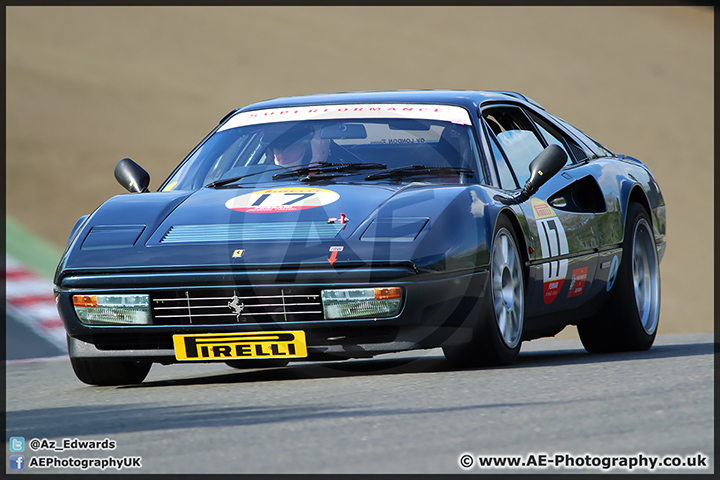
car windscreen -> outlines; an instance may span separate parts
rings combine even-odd
[[[477,147],[469,120],[458,121],[430,118],[361,118],[345,117],[324,119],[308,119],[250,124],[233,124],[231,119],[228,127],[219,129],[194,151],[164,184],[163,190],[191,190],[209,186],[254,184],[282,179],[324,180],[357,182],[381,180],[400,181],[424,181],[444,183],[478,183],[482,181]]]

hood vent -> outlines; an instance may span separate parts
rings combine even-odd
[[[168,244],[217,243],[251,241],[286,240],[321,240],[332,239],[344,228],[346,224],[329,224],[325,222],[273,222],[267,223],[216,224],[200,225],[178,225],[171,227],[159,243]]]

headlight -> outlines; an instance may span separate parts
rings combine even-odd
[[[395,316],[399,312],[402,302],[402,289],[398,287],[390,287],[386,288],[347,289],[333,290],[323,290],[321,294],[325,319],[334,319],[366,317],[370,318]]]
[[[75,310],[82,323],[90,325],[147,325],[151,324],[149,295],[76,295],[72,297]]]

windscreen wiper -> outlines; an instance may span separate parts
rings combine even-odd
[[[427,166],[418,164],[395,168],[381,172],[371,174],[365,177],[365,180],[372,180],[388,178],[400,178],[414,176],[446,176],[466,174],[470,175],[474,175],[474,171],[466,168],[453,167]]]
[[[221,179],[210,183],[205,186],[211,188],[215,188],[225,186],[245,178],[269,172],[286,170],[293,167],[280,167],[274,169],[264,170],[252,173],[239,176],[232,177],[225,179]]]
[[[358,171],[369,170],[382,170],[387,168],[387,164],[373,163],[338,163],[320,162],[301,166],[290,170],[273,175],[273,180],[277,180],[287,178],[300,177],[299,179],[303,181],[314,180],[316,176],[318,180],[344,176],[349,176]]]

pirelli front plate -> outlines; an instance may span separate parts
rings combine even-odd
[[[277,332],[250,332],[226,334],[173,335],[173,340],[176,360],[222,360],[256,358],[266,359],[271,358],[305,358],[307,354],[305,335],[303,331],[281,331]]]

